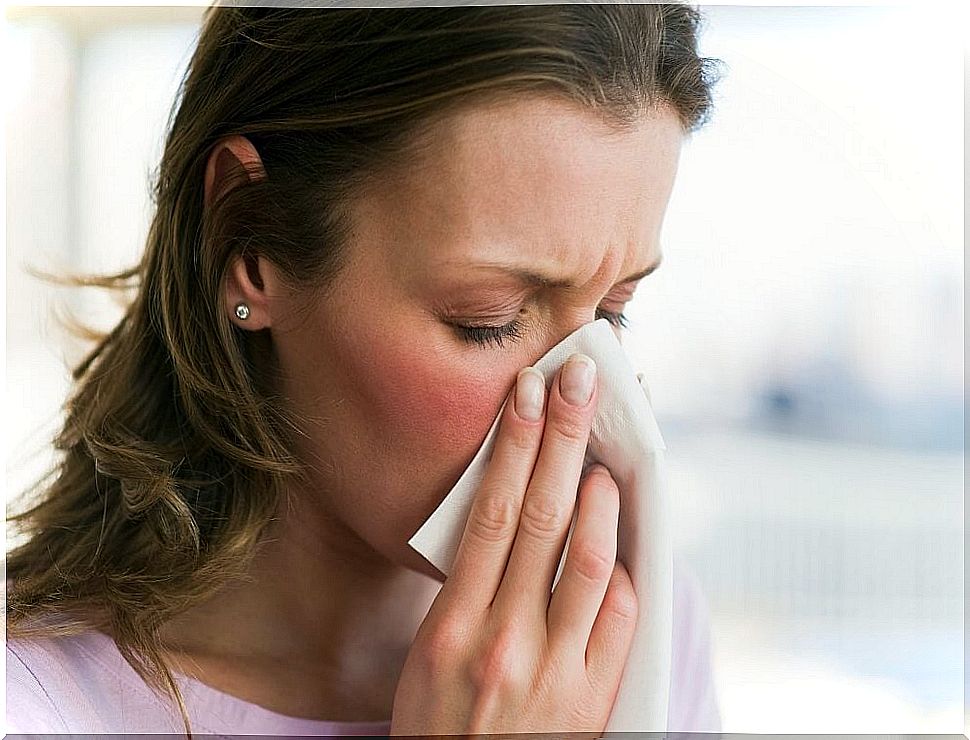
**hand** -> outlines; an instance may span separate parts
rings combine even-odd
[[[573,355],[555,377],[546,404],[543,375],[531,367],[520,372],[505,409],[494,449],[471,509],[452,569],[417,633],[400,675],[392,709],[391,734],[466,734],[526,732],[602,732],[608,721],[632,642],[639,605],[628,573],[615,556],[620,493],[606,468],[595,464],[580,481],[597,396],[594,361],[584,355]],[[577,520],[561,578],[550,594],[575,506],[579,506]]]

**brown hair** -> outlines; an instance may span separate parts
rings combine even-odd
[[[140,264],[119,274],[79,280],[83,284],[134,291],[123,317],[76,368],[63,428],[55,439],[60,463],[32,492],[38,496],[24,511],[7,518],[22,530],[25,541],[8,555],[7,635],[31,637],[103,629],[146,683],[174,699],[189,733],[189,720],[172,672],[163,658],[158,629],[168,619],[204,599],[231,578],[244,577],[261,533],[277,512],[293,478],[303,475],[287,439],[301,424],[274,392],[273,372],[259,334],[235,330],[221,290],[231,258],[257,252],[276,264],[297,289],[323,290],[339,270],[349,231],[345,207],[359,186],[393,162],[406,162],[421,127],[456,106],[513,94],[552,94],[588,107],[619,127],[659,104],[672,106],[688,133],[703,123],[710,109],[716,61],[697,56],[698,11],[686,5],[599,4],[430,8],[337,9],[210,7],[174,107],[153,191],[156,209]],[[203,172],[215,142],[233,133],[248,137],[261,157],[266,177],[247,179],[204,208]]]

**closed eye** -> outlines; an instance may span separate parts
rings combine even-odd
[[[597,308],[596,317],[598,318],[605,318],[612,325],[616,327],[629,328],[629,321],[627,316],[621,312],[612,312]]]
[[[504,347],[504,341],[515,342],[523,336],[523,322],[517,318],[503,325],[481,325],[473,326],[469,325],[453,324],[462,339],[470,343],[476,343],[484,349],[490,346]],[[629,328],[629,318],[622,312],[613,312],[597,307],[596,314],[597,319],[605,318],[613,327]]]

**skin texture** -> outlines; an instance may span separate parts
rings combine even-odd
[[[478,448],[520,371],[568,334],[597,317],[597,308],[620,313],[637,285],[618,282],[659,262],[662,220],[674,181],[684,130],[668,107],[644,115],[634,130],[612,132],[594,113],[562,101],[530,97],[465,109],[437,122],[418,162],[375,180],[353,205],[354,232],[347,265],[327,296],[310,298],[288,291],[273,265],[262,259],[235,265],[226,287],[228,307],[243,301],[251,308],[248,320],[233,319],[242,330],[268,329],[282,375],[284,395],[306,421],[297,453],[313,467],[313,487],[295,491],[252,570],[253,582],[231,586],[168,625],[162,635],[177,668],[215,687],[283,714],[342,721],[390,719],[396,683],[415,634],[440,588],[441,575],[406,545],[408,539],[447,494]],[[206,178],[207,198],[217,191],[229,150],[240,163],[259,162],[247,140],[234,136],[212,152]],[[463,338],[453,324],[500,325],[519,317],[522,337],[483,347]],[[510,263],[572,285],[531,286],[484,262]]]

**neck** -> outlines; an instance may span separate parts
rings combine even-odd
[[[389,719],[398,676],[416,632],[441,586],[436,580],[390,562],[336,520],[320,510],[300,510],[294,505],[285,517],[273,523],[245,581],[226,585],[210,598],[165,625],[162,639],[176,668],[211,686],[283,714],[338,721]]]

